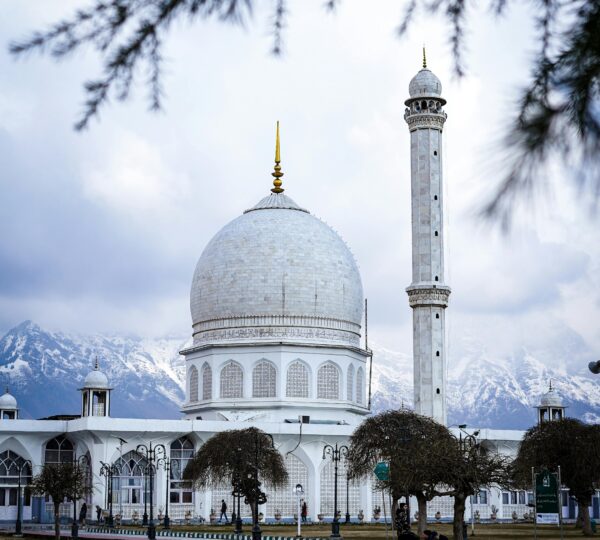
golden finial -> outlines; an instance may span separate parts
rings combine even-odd
[[[277,121],[276,134],[276,140],[275,161],[274,172],[271,174],[274,178],[273,184],[274,186],[271,190],[275,194],[282,193],[285,190],[281,187],[282,183],[281,177],[285,174],[281,171],[280,160],[280,144],[279,125],[279,121]]]
[[[424,69],[427,68],[426,54],[426,50],[424,45],[423,47],[423,63],[422,65]]]

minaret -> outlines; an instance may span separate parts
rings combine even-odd
[[[406,289],[413,312],[414,402],[415,412],[431,417],[442,424],[446,424],[446,370],[445,315],[450,289],[444,282],[442,147],[442,131],[447,116],[442,107],[447,103],[441,96],[441,82],[427,67],[425,53],[423,48],[423,67],[411,81],[409,85],[410,98],[405,101],[406,108],[404,117],[409,127],[411,142],[412,253],[412,284]]]

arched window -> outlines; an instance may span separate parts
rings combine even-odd
[[[183,480],[183,472],[194,454],[194,445],[186,436],[171,442],[170,449],[170,480],[171,480],[169,497],[172,504],[190,504],[193,502],[191,481],[187,481]]]
[[[189,386],[190,390],[189,402],[198,402],[198,387],[199,383],[198,378],[198,371],[195,366],[191,366],[190,370],[190,382]]]
[[[356,383],[356,402],[361,405],[364,405],[364,372],[362,367],[360,367],[357,372]]]
[[[47,442],[44,457],[44,463],[49,464],[65,463],[69,462],[70,463],[74,461],[74,447],[72,442],[67,439],[63,434]]]
[[[259,362],[253,369],[253,388],[252,397],[276,397],[276,377],[277,375],[275,366],[270,362],[265,360]]]
[[[202,370],[202,400],[208,400],[212,399],[212,369],[208,363],[204,363]]]
[[[303,498],[307,503],[309,514],[316,514],[311,505],[310,495],[311,493],[310,489],[308,468],[301,459],[294,455],[289,453],[284,456],[285,467],[288,473],[288,479],[284,485],[275,488],[268,486],[270,496],[268,496],[265,514],[269,516],[273,516],[277,510],[281,513],[284,519],[292,519],[297,512],[297,499],[294,493],[294,489],[297,484],[301,484],[304,490],[304,494]]]
[[[241,366],[234,361],[230,361],[222,368],[220,376],[220,394],[221,398],[239,398],[243,397],[243,372]]]
[[[317,376],[317,398],[324,399],[339,399],[339,388],[340,384],[339,377],[339,371],[336,365],[330,362],[328,362],[319,368]]]
[[[144,474],[148,463],[146,459],[140,454],[134,451],[130,451],[118,459],[114,462],[118,472],[113,478],[113,503],[133,505],[143,505],[144,501],[144,492],[150,489],[149,481],[149,477]],[[146,490],[143,482],[146,480]],[[136,508],[129,508],[133,511]],[[157,479],[154,475],[153,480]]]
[[[350,364],[347,374],[347,395],[346,399],[349,401],[353,401],[354,393],[354,365]]]
[[[18,500],[17,486],[20,475],[22,487],[30,484],[32,475],[31,465],[23,458],[12,451],[8,450],[0,453],[0,507],[15,506],[15,513]],[[24,494],[24,506],[31,506],[31,498],[29,489],[25,489],[22,493]]]
[[[331,459],[327,459],[320,472],[320,513],[328,517],[333,517],[334,509],[334,500],[335,478],[334,464]],[[360,485],[358,481],[350,480],[348,487],[348,501],[349,511],[352,516],[356,515],[361,508]],[[338,497],[340,493],[345,493],[346,487],[347,471],[346,467],[347,463],[343,458],[338,464],[337,488],[338,492]],[[380,504],[381,498],[381,491],[379,491],[379,499],[373,497],[373,504]],[[342,508],[345,510],[345,500]],[[340,504],[338,499],[338,505]]]
[[[296,360],[290,364],[287,370],[286,383],[286,396],[290,397],[309,398],[309,376],[307,367],[300,361]]]

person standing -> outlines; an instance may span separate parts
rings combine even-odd
[[[303,501],[301,509],[301,518],[303,523],[305,523],[307,520],[307,505],[306,501]]]
[[[98,505],[96,505],[96,509],[97,519],[98,524],[100,524],[102,521],[102,510],[100,506]]]
[[[222,501],[221,508],[221,512],[219,520],[220,523],[223,517],[225,518],[225,522],[227,523],[228,521],[226,513],[227,509],[227,505],[224,499]]]
[[[87,504],[84,502],[80,509],[79,518],[79,523],[81,526],[85,526],[86,519],[87,515]]]

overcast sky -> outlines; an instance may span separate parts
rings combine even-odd
[[[485,13],[474,14],[468,37],[467,76],[459,82],[453,76],[445,23],[429,16],[420,16],[404,40],[394,35],[405,3],[342,1],[336,14],[326,14],[321,0],[291,2],[283,57],[270,56],[269,15],[259,6],[246,28],[203,22],[175,24],[167,40],[164,112],[148,114],[144,88],[137,87],[130,102],[111,104],[84,134],[72,131],[83,100],[82,83],[98,73],[98,58],[90,51],[60,63],[35,55],[17,62],[8,56],[6,44],[71,12],[83,0],[4,1],[0,21],[0,180],[0,329],[4,331],[29,318],[48,328],[82,332],[124,332],[152,336],[190,333],[189,288],[196,262],[207,242],[220,228],[269,192],[272,171],[275,120],[280,120],[285,193],[337,229],[357,257],[370,307],[370,333],[379,344],[408,354],[411,349],[411,314],[404,289],[410,282],[410,185],[409,134],[403,116],[409,80],[420,68],[422,43],[427,45],[429,67],[441,78],[448,116],[444,134],[447,282],[453,289],[449,311],[450,355],[461,355],[462,337],[469,336],[485,349],[509,354],[518,347],[550,347],[558,352],[550,361],[565,367],[575,348],[600,357],[600,263],[599,220],[588,212],[589,201],[565,186],[563,171],[549,178],[555,193],[535,212],[521,212],[509,236],[483,224],[473,215],[497,179],[498,142],[512,112],[517,89],[527,82],[528,64],[535,46],[530,14],[517,6],[499,21]]]

